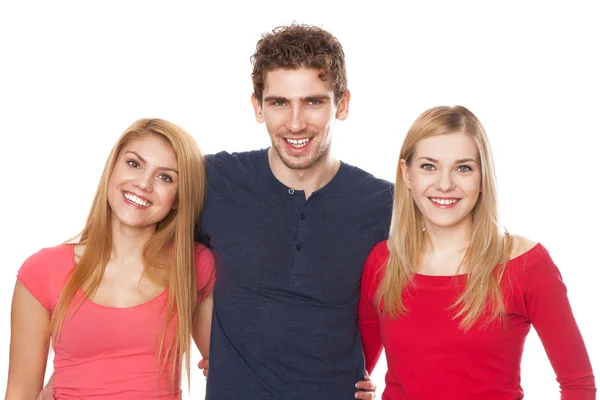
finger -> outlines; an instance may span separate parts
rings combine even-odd
[[[363,381],[361,381],[356,384],[355,387],[362,390],[371,391],[375,391],[376,389],[376,385],[373,381],[367,380]]]
[[[375,399],[375,393],[373,392],[356,392],[355,397],[355,398],[360,399],[372,400]]]
[[[53,400],[54,398],[54,394],[52,389],[51,393],[46,387],[44,388],[43,389],[41,393],[40,391],[40,396],[38,397],[42,400]]]

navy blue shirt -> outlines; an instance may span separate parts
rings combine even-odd
[[[206,400],[248,399],[313,399],[333,400],[354,398],[355,383],[363,378],[364,362],[357,324],[357,312],[363,264],[374,245],[387,238],[392,208],[392,184],[342,162],[337,173],[330,182],[306,199],[305,193],[286,186],[276,179],[269,166],[266,150],[229,154],[224,152],[207,157],[207,197],[197,234],[200,240],[211,248],[216,258],[216,278],[210,352],[210,362]]]

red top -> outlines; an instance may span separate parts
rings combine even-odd
[[[596,392],[593,373],[586,349],[572,312],[560,273],[547,251],[541,244],[508,262],[502,284],[509,316],[506,330],[499,321],[485,328],[479,323],[466,332],[459,328],[459,321],[452,319],[454,311],[450,308],[466,284],[466,275],[448,276],[432,276],[415,274],[415,286],[404,291],[403,300],[409,313],[394,320],[377,314],[373,301],[375,292],[382,277],[381,268],[389,254],[386,242],[379,242],[368,256],[363,273],[359,311],[359,322],[367,370],[372,372],[384,346],[388,365],[383,399],[505,400],[522,399],[523,393],[520,383],[520,365],[525,339],[532,324],[536,330],[557,375],[563,400],[594,399]]]
[[[167,289],[158,296],[140,305],[124,308],[118,308],[100,305],[86,298],[78,311],[65,320],[59,341],[53,344],[54,356],[54,396],[56,400],[92,399],[97,400],[142,400],[151,399],[178,400],[182,396],[178,385],[175,393],[171,393],[170,364],[163,371],[157,356],[159,344],[164,326],[168,294]],[[53,312],[60,294],[70,274],[75,267],[74,245],[62,245],[55,247],[43,249],[26,260],[18,273],[18,279],[49,312]],[[202,301],[211,291],[214,284],[214,259],[212,253],[202,245],[195,244],[195,266],[198,301]],[[166,345],[174,339],[176,318],[174,318],[166,333],[165,340]]]

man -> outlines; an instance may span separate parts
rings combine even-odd
[[[262,37],[253,56],[253,105],[257,121],[266,125],[272,144],[269,149],[231,154],[223,152],[207,158],[208,193],[197,236],[212,249],[217,260],[207,400],[248,399],[328,399],[374,398],[374,385],[368,381],[358,383],[372,392],[357,391],[354,384],[364,377],[364,361],[357,326],[357,309],[362,268],[369,252],[375,244],[387,237],[392,204],[392,185],[338,160],[331,154],[331,142],[336,120],[345,120],[349,111],[350,94],[347,88],[344,53],[337,39],[320,28],[295,24],[278,28]]]

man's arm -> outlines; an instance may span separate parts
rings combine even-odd
[[[213,306],[213,293],[212,292],[201,302],[197,306],[194,314],[192,334],[195,343],[203,358],[197,366],[203,370],[204,377],[208,375],[208,366],[209,348],[210,334]]]

